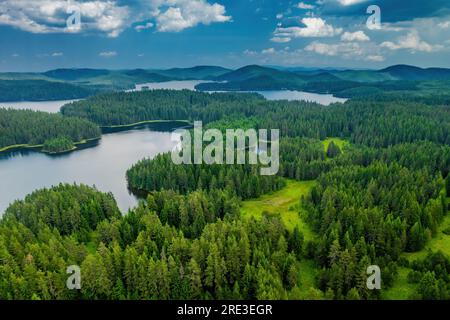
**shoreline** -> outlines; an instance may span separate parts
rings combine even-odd
[[[150,124],[178,123],[186,125],[193,125],[187,120],[147,120],[134,123],[121,125],[99,126],[102,131],[102,135],[96,138],[84,139],[80,141],[74,143],[74,147],[70,149],[56,152],[50,152],[42,150],[44,144],[33,145],[27,144],[19,144],[7,146],[0,148],[0,155],[9,151],[20,150],[27,150],[42,149],[36,151],[50,155],[55,155],[72,152],[78,150],[78,147],[89,143],[95,141],[100,140],[104,134],[108,134],[110,132],[104,132],[104,130],[115,130],[113,129],[124,130],[131,129],[135,127]]]
[[[106,129],[125,129],[147,124],[160,123],[172,123],[170,122],[177,123],[183,123],[187,125],[191,125],[192,124],[190,121],[186,120],[144,120],[146,121],[135,122],[135,123],[119,125],[99,126],[101,130]]]

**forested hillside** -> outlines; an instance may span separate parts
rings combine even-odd
[[[102,135],[98,126],[84,119],[64,117],[62,115],[28,110],[17,110],[0,108],[0,149],[5,147],[17,145],[30,145],[30,146],[43,144],[48,140],[63,137],[73,143],[87,139],[98,138]]]
[[[288,235],[279,219],[264,219],[260,222],[236,220],[230,217],[238,215],[236,202],[226,196],[218,197],[197,192],[191,195],[178,197],[173,202],[173,196],[162,193],[149,198],[148,205],[142,205],[122,217],[117,215],[117,208],[110,196],[85,187],[63,185],[52,189],[39,191],[21,202],[17,202],[8,209],[0,224],[0,299],[71,299],[75,298],[96,299],[256,299],[287,298],[295,294],[298,283],[296,276],[298,272],[295,262],[301,250],[301,240]],[[223,206],[225,220],[205,220],[210,223],[196,231],[197,222],[191,226],[195,239],[187,238],[166,220],[160,220],[154,212],[167,212],[169,218],[178,218],[176,208],[187,208],[188,218],[192,215],[198,217],[200,208],[215,210],[225,197],[230,203]],[[81,291],[68,290],[65,286],[66,267],[73,264],[79,264],[83,272],[83,283]]]
[[[0,102],[17,101],[29,101],[64,100],[77,99],[84,98],[95,93],[97,91],[93,88],[89,88],[62,82],[39,80],[0,80]]]
[[[121,92],[99,95],[65,105],[61,109],[61,113],[66,116],[72,116],[84,118],[103,126],[120,125],[129,124],[147,120],[202,120],[206,122],[220,119],[228,115],[252,114],[251,103],[265,101],[262,96],[254,94],[216,93],[212,94],[195,92],[187,90],[178,91],[170,90],[153,90],[140,92]]]

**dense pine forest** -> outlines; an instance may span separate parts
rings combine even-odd
[[[83,119],[66,117],[59,114],[52,114],[44,112],[25,110],[17,110],[0,108],[0,149],[10,146],[21,145],[29,145],[31,146],[45,144],[44,150],[52,152],[71,149],[74,142],[79,142],[86,139],[100,138],[101,133],[97,125]]]
[[[58,120],[66,121],[82,131],[91,121],[101,126],[128,124],[148,120],[202,120],[211,128],[280,128],[282,136],[280,146],[280,170],[277,176],[268,177],[257,175],[258,166],[242,165],[174,165],[169,154],[141,160],[127,171],[129,188],[147,196],[145,202],[121,216],[112,196],[86,186],[64,185],[37,191],[22,201],[16,201],[7,209],[0,222],[0,298],[7,299],[383,299],[383,291],[394,287],[401,271],[408,270],[407,283],[412,289],[407,298],[428,299],[450,299],[450,256],[437,250],[428,250],[425,256],[409,260],[407,255],[425,250],[439,232],[448,214],[448,198],[450,193],[450,107],[438,97],[402,100],[400,95],[378,100],[367,98],[326,106],[304,102],[268,101],[256,94],[222,93],[159,90],[144,92],[103,94],[64,106]],[[298,227],[288,229],[281,215],[264,212],[259,219],[242,217],[241,210],[242,202],[285,189],[287,180],[315,181],[306,197],[296,199],[296,205],[289,209],[306,222],[313,238]],[[73,264],[81,266],[83,283],[80,291],[65,289],[66,267]],[[368,290],[366,286],[366,267],[375,264],[382,269],[382,291]],[[305,262],[314,265],[314,285],[304,289]],[[4,110],[5,114],[14,119],[13,111]],[[331,137],[335,139],[324,146],[324,140]]]
[[[428,104],[396,100],[385,102],[378,102],[373,100],[348,102],[344,104],[335,104],[331,108],[313,103],[280,101],[268,101],[258,94],[222,93],[211,94],[188,91],[155,90],[146,92],[104,94],[63,106],[61,111],[64,115],[84,118],[103,126],[128,124],[148,120],[201,120],[206,123],[226,118],[230,121],[252,117],[257,119],[254,126],[264,128],[279,128],[284,136],[323,139],[330,137],[348,138],[353,143],[379,147],[385,147],[399,143],[425,140],[450,145],[450,108],[446,105],[441,105],[439,100],[429,99]]]

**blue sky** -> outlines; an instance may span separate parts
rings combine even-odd
[[[379,68],[389,65],[403,63],[427,67],[431,66],[450,67],[450,1],[446,0],[374,0],[308,0],[302,1],[248,0],[15,0],[0,0],[0,71],[41,71],[60,67],[120,68],[154,68],[185,67],[197,65],[218,65],[234,68],[249,64],[279,65],[293,67],[324,67]],[[369,29],[366,22],[370,15],[366,9],[371,5],[377,5],[380,9],[381,24],[378,29]],[[66,19],[79,12],[81,22],[68,28]]]

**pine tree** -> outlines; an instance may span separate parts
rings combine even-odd
[[[341,153],[341,149],[333,142],[335,141],[331,141],[328,146],[327,151],[327,157],[329,158],[333,158],[340,154]]]

